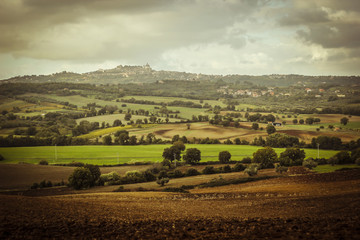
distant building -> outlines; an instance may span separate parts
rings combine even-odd
[[[276,127],[281,127],[282,125],[282,123],[274,122],[271,124]]]

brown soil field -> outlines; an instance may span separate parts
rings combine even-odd
[[[0,190],[17,189],[28,189],[34,182],[38,183],[44,180],[49,181],[53,183],[58,183],[63,180],[66,182],[73,171],[75,167],[54,166],[48,165],[22,164],[1,164],[0,169]],[[121,175],[123,175],[128,171],[138,170],[140,171],[148,169],[151,166],[147,165],[143,165],[139,166],[132,166],[110,167],[100,167],[101,174],[109,173],[113,171],[117,172]]]
[[[155,192],[88,193],[80,190],[75,194],[33,197],[0,194],[0,239],[42,239],[46,238],[79,239],[216,239],[360,239],[360,233],[360,170],[353,170],[330,173],[289,176],[242,184],[203,189],[193,189],[187,194]]]

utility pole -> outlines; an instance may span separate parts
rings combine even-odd
[[[119,165],[119,153],[117,151],[117,161]]]
[[[317,158],[319,159],[319,148],[320,144],[318,143],[317,142],[318,154]]]
[[[54,164],[57,160],[57,144],[55,144],[55,155]]]

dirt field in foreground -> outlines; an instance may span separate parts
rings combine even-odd
[[[243,184],[204,189],[193,189],[190,194],[152,192],[96,193],[38,197],[31,197],[7,195],[0,195],[0,239],[33,239],[50,238],[81,239],[85,238],[126,239],[272,239],[360,239],[360,170],[350,170],[341,172],[279,178]]]

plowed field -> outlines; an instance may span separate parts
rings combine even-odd
[[[93,193],[84,193],[55,196],[32,197],[8,195],[0,195],[1,207],[0,239],[31,239],[52,238],[81,239],[85,238],[110,239],[272,239],[360,239],[360,170],[350,170],[341,172],[284,177],[243,184],[204,189],[194,189],[188,194],[153,192]]]

